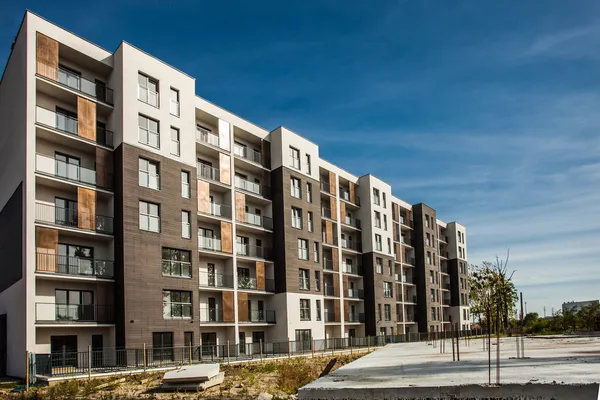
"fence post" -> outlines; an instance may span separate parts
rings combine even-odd
[[[92,361],[92,350],[91,345],[88,345],[88,379],[92,378],[91,377]]]
[[[192,346],[190,342],[189,351],[189,365],[192,365]]]
[[[311,345],[312,351],[312,356],[314,359],[315,345],[315,341],[316,340],[312,339],[312,347]]]
[[[370,350],[370,336],[367,336],[367,341],[368,353]]]
[[[352,356],[352,339],[350,336],[349,339],[350,353]]]
[[[144,342],[143,347],[143,369],[145,373],[147,368],[146,351],[146,345]]]
[[[290,338],[288,337],[287,345],[288,353],[288,358],[292,357],[291,356],[290,351]]]
[[[29,378],[30,368],[30,358],[29,353],[26,349],[26,370],[25,379],[26,391],[30,390],[29,389],[29,384],[30,376]]]
[[[227,363],[229,366],[230,362],[230,343],[228,339],[227,341]]]
[[[259,344],[260,358],[262,364],[263,358],[263,346],[262,339],[259,339]]]

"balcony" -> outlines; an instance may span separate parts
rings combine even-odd
[[[245,221],[237,221],[244,223],[264,228],[264,229],[271,230],[273,229],[273,221],[271,218],[247,212],[245,214]]]
[[[202,163],[198,163],[197,166],[197,172],[198,178],[203,179],[219,182],[220,180],[220,172],[218,168],[215,168],[208,165]]]
[[[262,165],[262,156],[260,152],[234,143],[234,155],[239,158],[261,165]]]
[[[401,215],[400,218],[400,224],[401,224],[408,227],[412,228],[413,226],[412,222],[409,224],[407,221],[405,216]]]
[[[275,285],[274,284],[274,279],[264,279],[264,288],[258,289],[258,282],[256,278],[250,277],[238,276],[238,289],[243,290],[263,290],[269,292],[274,292]]]
[[[61,275],[65,275],[87,277],[95,277],[109,279],[114,277],[114,261],[101,260],[71,256],[42,253],[37,252],[36,255],[36,272]]]
[[[104,174],[104,176],[101,180],[107,183],[103,186],[97,183],[97,172],[91,169],[72,164],[41,154],[36,154],[36,162],[35,167],[37,172],[41,174],[69,181],[97,187],[112,190],[112,174]]]
[[[347,296],[348,298],[357,299],[364,299],[364,291],[361,289],[350,289],[350,287],[347,291]]]
[[[248,321],[246,322],[253,323],[276,323],[276,317],[275,310],[250,310],[248,314]],[[245,321],[240,321],[241,323]]]
[[[361,247],[362,249],[361,243],[359,243],[355,241],[350,241],[342,238],[341,242],[341,246],[343,249],[347,249],[359,252],[361,252]]]
[[[227,205],[220,204],[214,203],[210,203],[209,211],[208,214],[211,215],[219,217],[227,218],[231,218],[231,207]],[[204,212],[200,211],[198,212],[202,213]]]
[[[218,252],[222,252],[222,246],[221,239],[210,237],[198,235],[198,246],[200,250],[205,250]]]
[[[108,216],[96,215],[80,212],[76,209],[56,207],[56,206],[37,202],[35,217],[36,222],[72,228],[76,228],[106,234],[113,235],[113,218]]]
[[[348,202],[357,206],[360,206],[360,197],[356,195],[353,197],[355,197],[354,201],[351,201],[349,191],[341,190],[340,193],[340,198]]]
[[[333,285],[324,284],[324,295],[327,296],[336,296],[335,293],[335,289]]]
[[[45,127],[76,136],[84,140],[89,141],[108,147],[113,148],[114,133],[101,126],[96,126],[96,136],[95,140],[90,139],[79,135],[78,124],[78,119],[70,116],[38,106],[36,108],[36,123]]]
[[[353,322],[364,323],[365,321],[365,314],[363,313],[349,313],[348,320],[347,322]]]
[[[330,194],[330,188],[331,188],[329,183],[325,182],[320,182],[320,190],[325,193]]]
[[[342,224],[343,224],[354,227],[354,228],[361,229],[361,220],[346,216],[342,216]]]
[[[233,282],[233,275],[226,275],[212,272],[200,271],[199,276],[199,286],[205,288],[228,288],[232,289],[234,287]]]
[[[243,257],[247,257],[265,259],[271,259],[271,249],[261,246],[257,246],[246,244],[236,243],[236,252],[237,256]]]
[[[223,314],[223,310],[219,308],[213,308],[201,307],[199,310],[199,320],[200,324],[205,323],[224,323]],[[232,323],[235,321],[231,320],[230,323]]]
[[[262,197],[268,198],[270,195],[270,187],[249,181],[245,179],[235,175],[234,183],[236,188],[243,190]]]
[[[324,321],[327,323],[329,323],[340,322],[338,317],[336,320],[336,316],[334,312],[325,312],[324,315]]]
[[[332,217],[331,209],[326,207],[321,207],[321,213],[322,217],[330,219],[334,219]]]
[[[362,276],[363,272],[362,270],[362,266],[358,265],[359,266],[350,264],[342,263],[342,272],[350,274],[358,275]]]
[[[198,142],[207,144],[215,147],[220,148],[220,145],[219,136],[209,131],[199,127],[197,127],[196,130],[196,141]]]
[[[406,257],[403,261],[404,264],[413,265],[411,266],[416,266],[416,262],[415,258],[411,257]]]
[[[333,261],[327,258],[323,258],[323,269],[327,271],[333,271]]]
[[[442,301],[442,305],[446,306],[450,306],[450,298],[443,298]]]
[[[103,85],[96,83],[84,78],[79,75],[60,67],[59,66],[58,77],[58,83],[73,90],[94,98],[99,101],[110,105],[114,105],[114,101],[113,90]]]
[[[114,309],[112,305],[79,304],[36,303],[35,318],[37,323],[59,323],[64,324],[91,323],[113,323],[114,319]]]

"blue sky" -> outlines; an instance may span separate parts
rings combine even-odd
[[[566,1],[380,1],[372,2],[312,1],[292,2],[270,1],[169,1],[80,2],[5,1],[0,14],[0,64],[5,64],[10,46],[26,8],[112,51],[123,39],[195,77],[197,94],[269,130],[281,124],[319,143],[322,157],[358,175],[370,172],[393,185],[395,195],[411,203],[422,201],[437,209],[440,219],[457,220],[467,226],[470,264],[505,256],[507,247],[512,251],[509,266],[516,271],[514,279],[528,301],[528,311],[549,312],[564,301],[600,298],[600,58],[600,2],[594,0]]]

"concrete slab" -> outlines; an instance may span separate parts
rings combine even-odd
[[[166,390],[189,390],[202,391],[214,386],[219,385],[224,381],[224,374],[225,373],[221,372],[207,380],[200,382],[174,382],[164,383],[161,385],[161,389]]]
[[[182,366],[181,368],[171,371],[165,373],[163,377],[163,382],[167,383],[182,382],[199,382],[206,381],[219,374],[220,365],[217,363],[212,364],[199,364],[187,366]]]
[[[299,399],[405,398],[481,398],[477,393],[495,397],[500,394],[517,398],[525,398],[527,390],[536,394],[537,398],[544,398],[545,392],[558,400],[559,385],[573,385],[564,390],[564,394],[571,392],[570,398],[585,399],[591,393],[595,392],[594,400],[598,399],[598,383],[600,379],[600,338],[525,339],[525,359],[516,359],[516,338],[503,338],[500,344],[500,382],[504,392],[488,386],[488,352],[483,350],[483,339],[472,339],[468,347],[463,339],[460,343],[460,361],[452,362],[452,343],[448,340],[445,347],[446,353],[440,355],[440,342],[436,347],[422,343],[391,344],[339,369],[328,376],[319,379],[300,389]],[[495,360],[496,346],[492,345],[492,368],[491,375],[492,385],[496,380]],[[577,397],[573,397],[573,390],[586,391],[577,393]]]

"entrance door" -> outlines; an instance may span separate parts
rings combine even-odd
[[[55,223],[60,225],[73,226],[78,226],[77,222],[78,220],[78,206],[76,201],[68,200],[56,197],[55,200]]]
[[[259,354],[261,350],[260,347],[262,341],[262,349],[263,353],[269,351],[268,347],[265,343],[265,335],[263,331],[255,331],[253,332],[252,333],[252,349],[254,354]]]
[[[208,286],[215,286],[215,265],[211,263],[209,263],[207,264],[208,276]]]
[[[217,341],[215,332],[202,332],[201,335],[201,340],[202,344],[201,345],[202,355],[217,355],[216,348],[216,343]]]
[[[208,298],[208,321],[211,322],[216,322],[217,320],[216,299],[211,297],[212,298]]]
[[[77,335],[71,335],[67,336],[50,336],[50,343],[52,366],[53,368],[68,367],[68,366],[77,367]]]
[[[97,335],[92,335],[92,345],[91,343],[92,351],[92,367],[101,367],[103,363],[103,335],[99,334],[95,334]]]
[[[245,332],[239,332],[239,353],[242,354],[246,354],[246,347]]]

